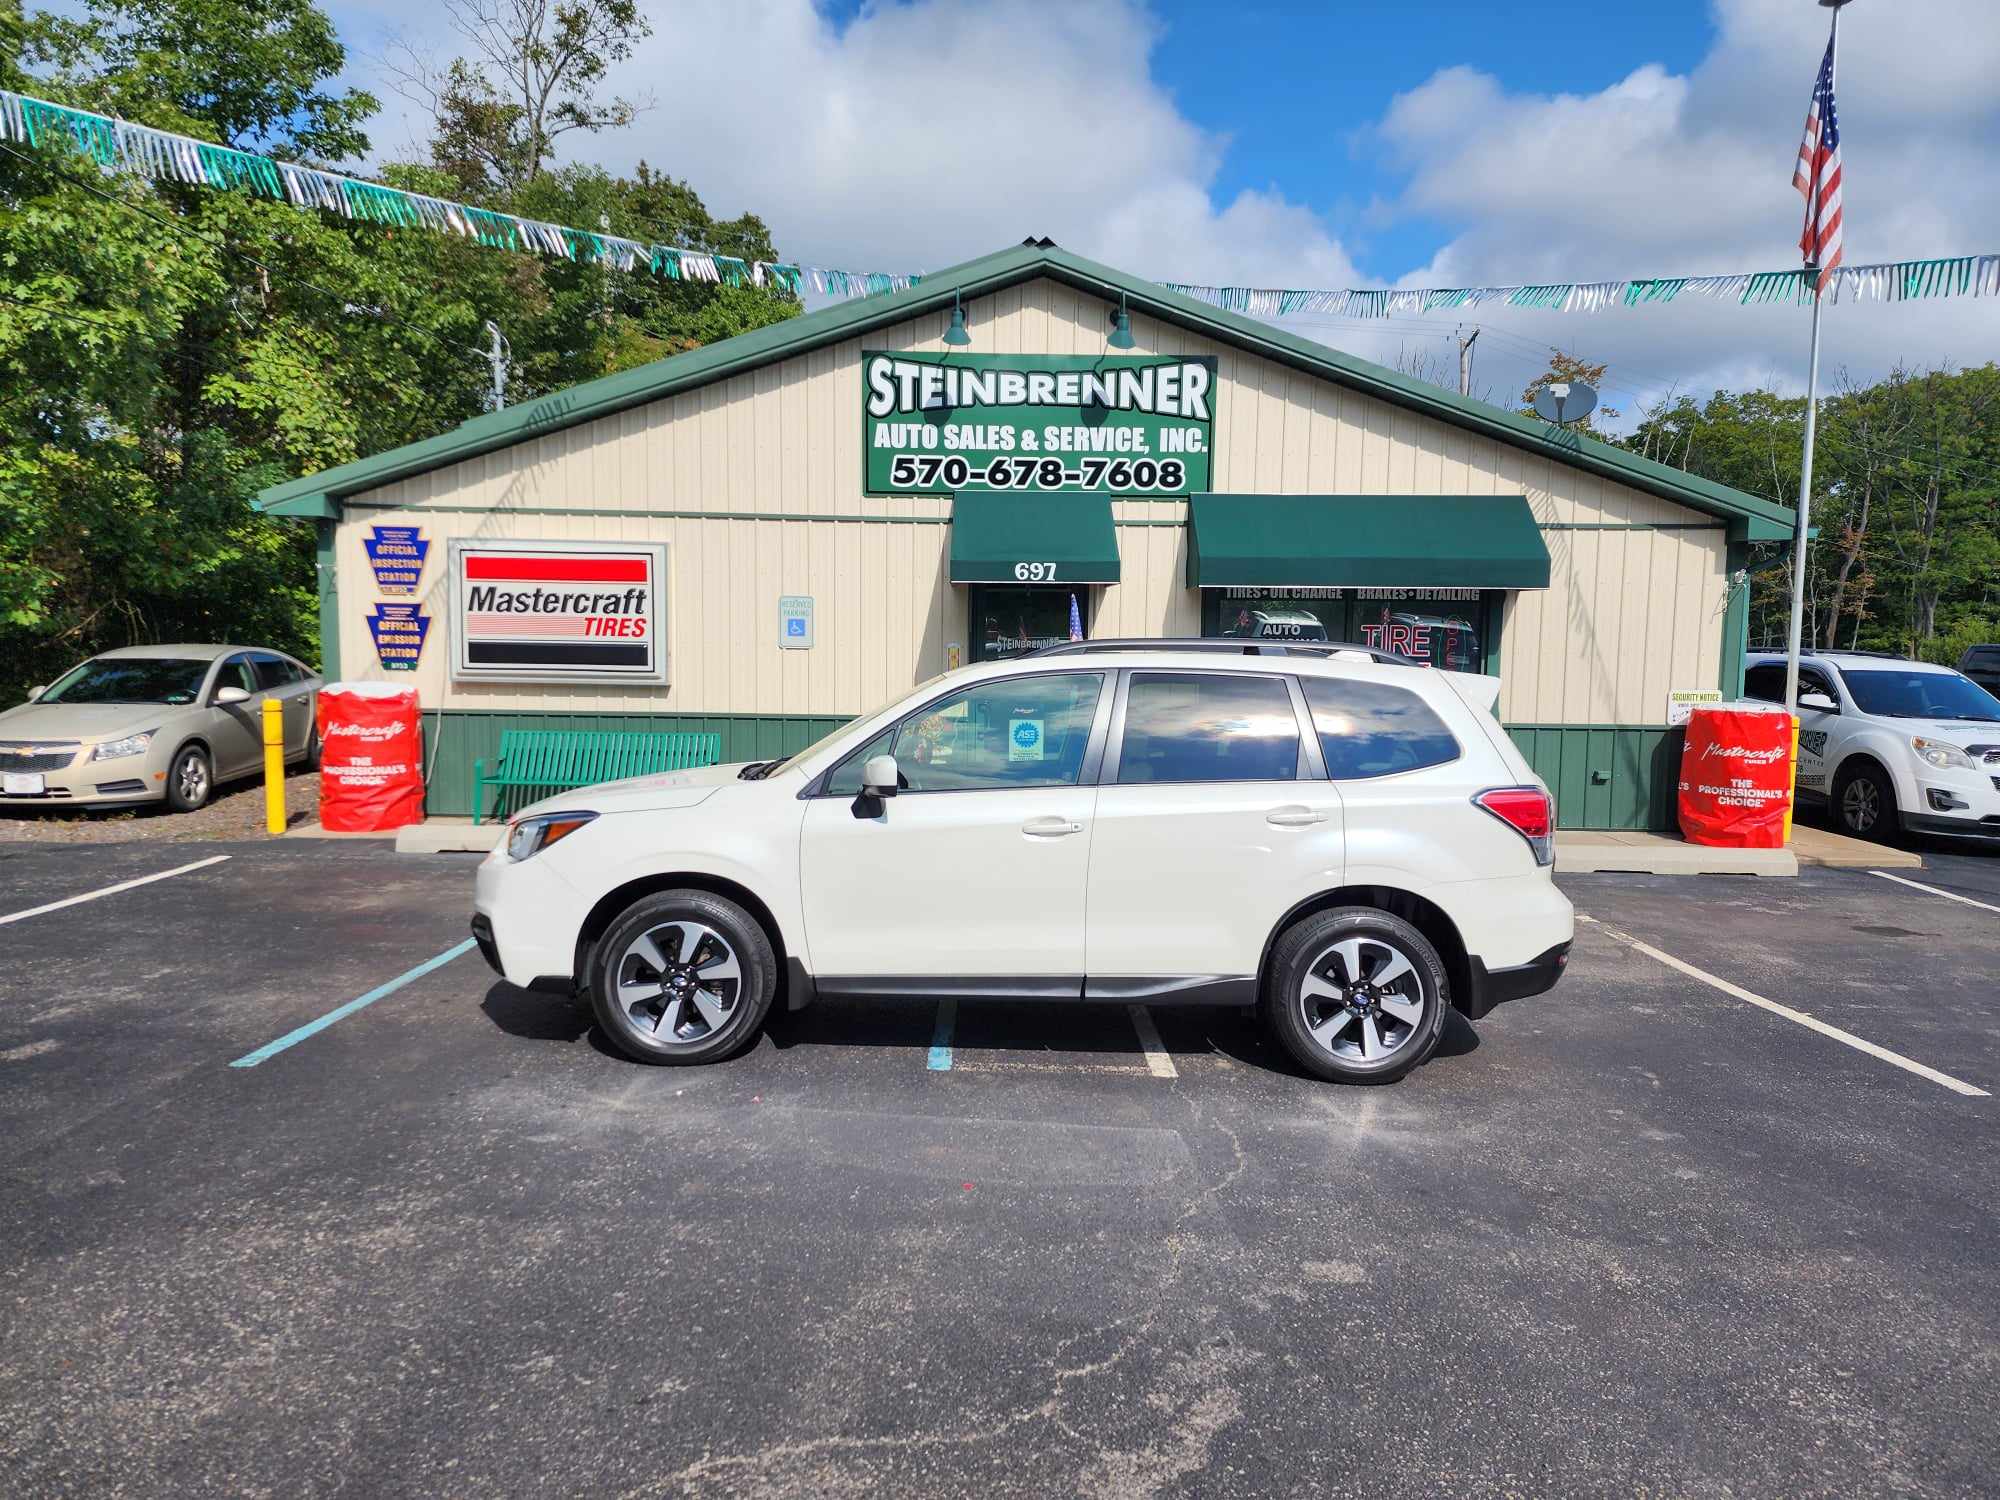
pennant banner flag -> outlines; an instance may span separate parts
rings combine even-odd
[[[846,298],[904,289],[920,282],[918,275],[880,273],[751,260],[687,248],[658,245],[507,214],[273,159],[0,89],[0,137],[39,147],[59,139],[71,143],[105,169],[129,171],[148,178],[223,189],[236,189],[357,220],[455,234],[491,246],[613,266],[627,272],[643,270],[666,279],[766,287]]]
[[[358,220],[458,235],[490,246],[596,263],[673,280],[756,286],[844,299],[898,291],[919,284],[921,276],[748,260],[694,249],[661,245],[524,218],[257,155],[0,89],[0,139],[38,146],[61,139],[107,169],[193,185],[238,190]],[[1501,305],[1544,311],[1585,312],[1672,302],[1689,294],[1741,304],[1809,303],[1813,290],[1807,272],[1797,269],[1723,275],[1431,289],[1282,289],[1161,282],[1168,289],[1213,306],[1269,319],[1308,312],[1364,319]],[[1821,295],[1830,302],[2000,295],[2000,253],[1836,267],[1821,277]]]

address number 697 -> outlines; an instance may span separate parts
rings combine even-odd
[[[1014,565],[1014,575],[1017,580],[1034,582],[1055,581],[1057,573],[1057,564],[1053,562],[1024,562]]]

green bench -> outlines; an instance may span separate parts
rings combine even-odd
[[[485,788],[567,789],[630,777],[718,764],[721,757],[721,736],[715,733],[620,731],[503,730],[498,758],[489,774],[484,757],[474,761],[474,823],[479,825],[483,813]]]

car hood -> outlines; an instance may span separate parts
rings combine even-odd
[[[157,704],[25,704],[0,712],[0,739],[47,742],[102,741],[158,727],[164,720],[186,711],[185,707]]]
[[[603,814],[689,807],[706,800],[720,787],[739,781],[739,772],[750,762],[738,762],[622,779],[570,790],[525,807],[519,816],[583,809]]]
[[[2000,723],[1962,720],[1944,720],[1936,721],[1902,720],[1912,735],[1936,739],[1962,747],[1974,743],[1985,744],[2000,743]]]

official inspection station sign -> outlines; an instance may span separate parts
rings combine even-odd
[[[949,493],[965,489],[1067,491],[1123,496],[1169,498],[1209,490],[1217,361],[1214,357],[863,352],[865,482],[868,494]]]
[[[449,549],[449,606],[452,646],[452,675],[457,681],[580,682],[663,684],[667,681],[666,604],[666,543],[453,540]]]

